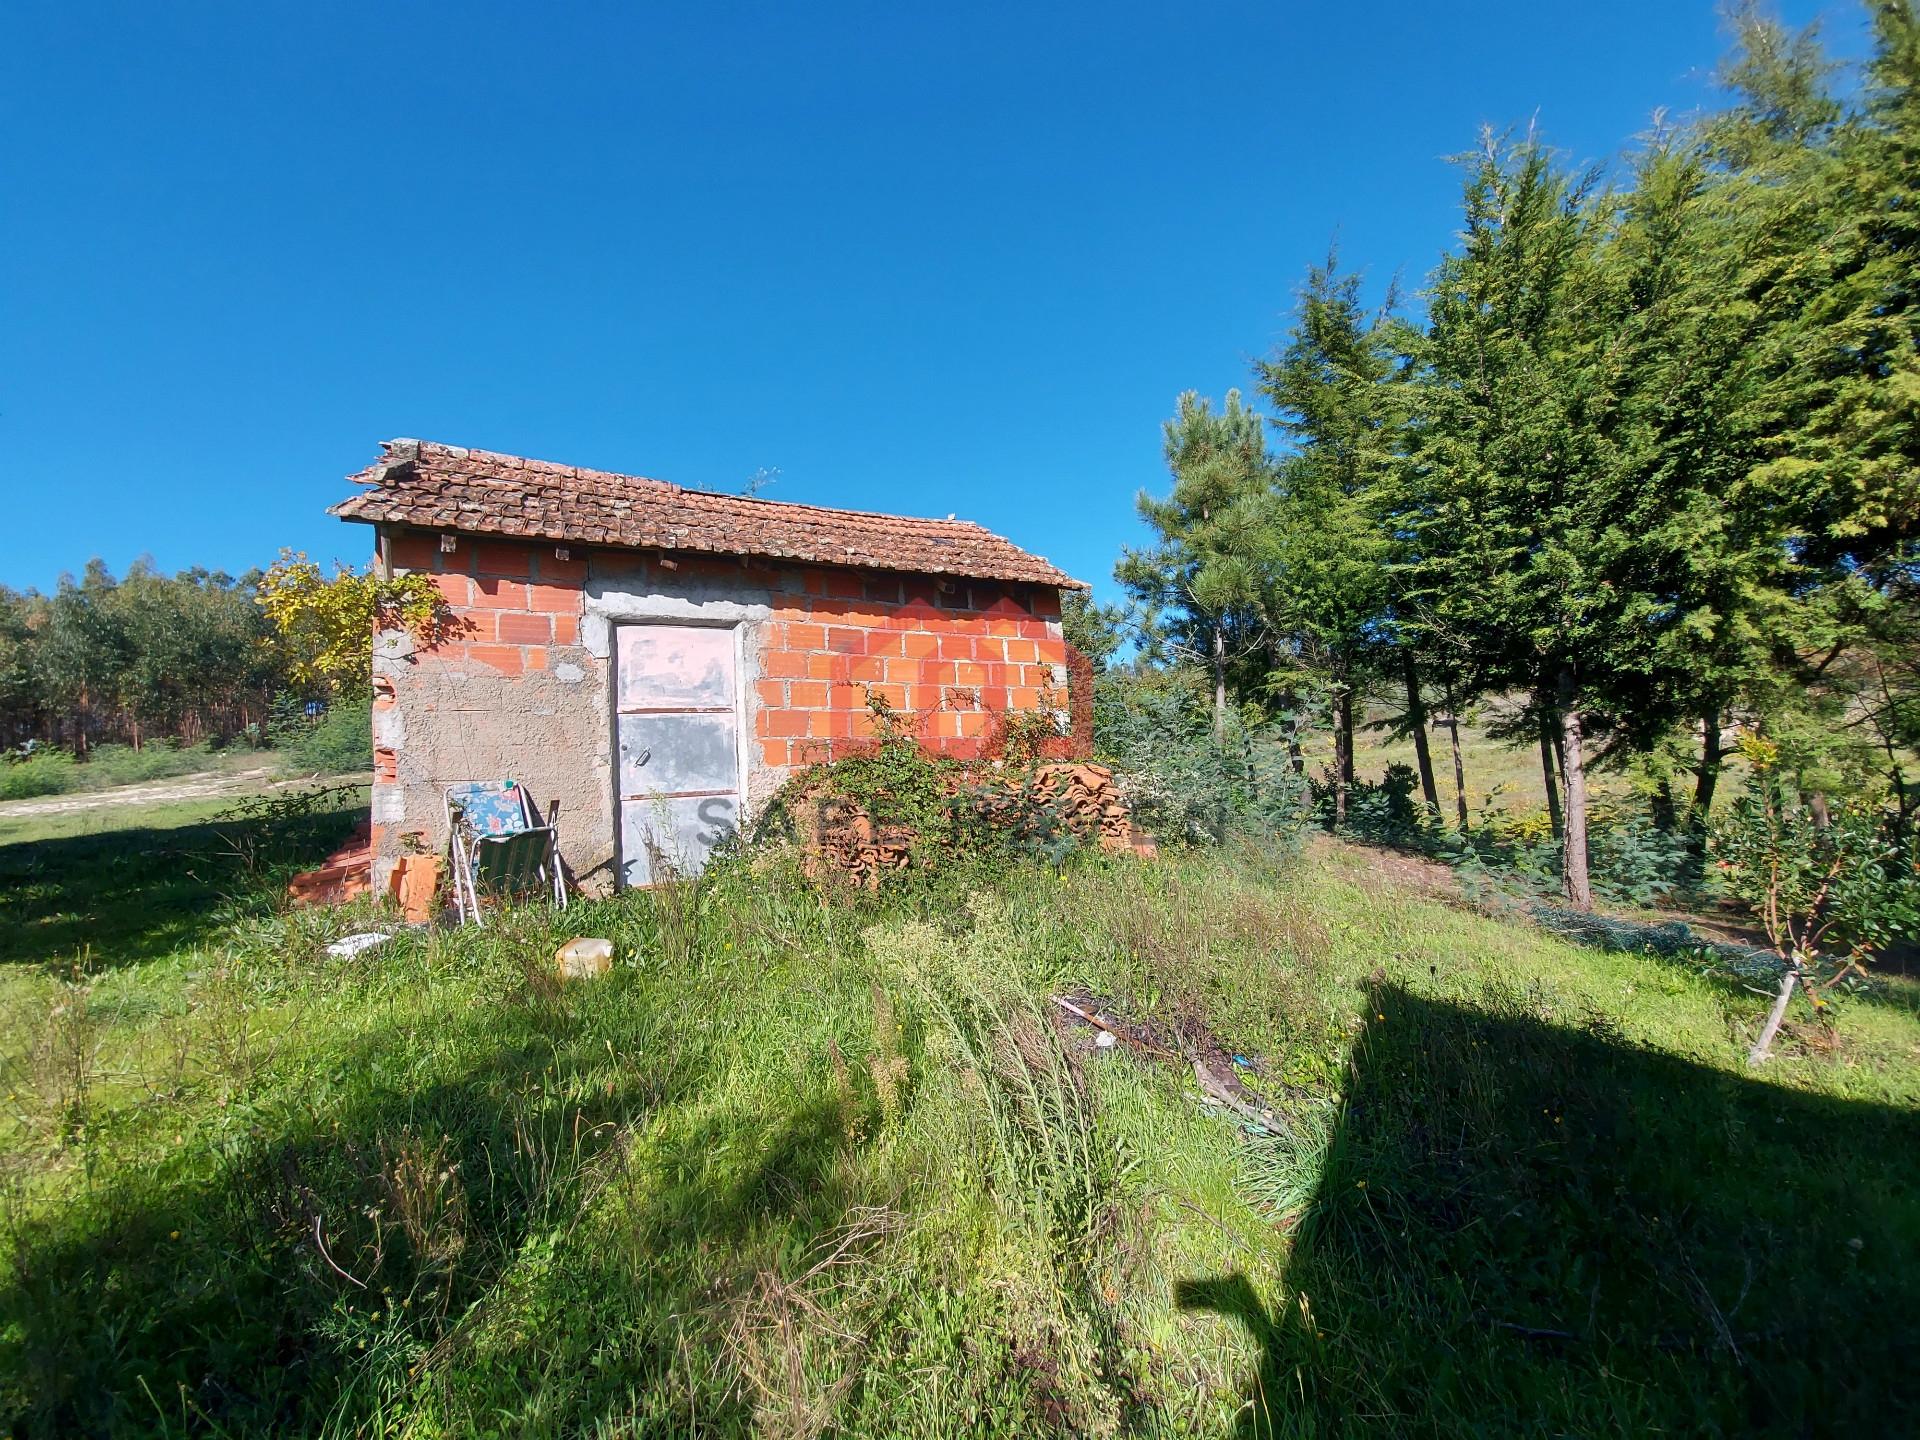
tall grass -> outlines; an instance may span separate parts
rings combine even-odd
[[[1920,1216],[1903,1173],[1920,1096],[1920,1024],[1895,993],[1841,1000],[1846,1050],[1791,1052],[1762,1087],[1740,1073],[1741,991],[1651,957],[1599,951],[1361,884],[1316,860],[1280,866],[1249,852],[970,869],[881,894],[816,890],[786,851],[745,852],[669,892],[509,912],[487,929],[412,931],[348,962],[326,957],[328,940],[381,919],[370,907],[254,915],[135,966],[6,975],[5,1229],[0,1244],[0,1416],[20,1434],[362,1434],[1157,1435],[1811,1430],[1912,1417],[1920,1396],[1894,1352],[1920,1267]],[[1178,1048],[1219,1044],[1287,1133],[1261,1136],[1196,1090],[1186,1064],[1094,1039],[1047,998],[1074,988]],[[614,940],[617,970],[598,982],[557,982],[551,953],[575,934]],[[1801,1344],[1800,1315],[1830,1344]]]

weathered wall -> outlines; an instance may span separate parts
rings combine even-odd
[[[376,647],[374,838],[378,886],[411,833],[436,854],[446,846],[442,788],[455,780],[511,776],[524,782],[543,816],[557,802],[564,860],[580,884],[595,891],[613,884],[616,823],[610,666],[614,625],[661,621],[736,626],[742,636],[745,791],[750,816],[795,768],[834,757],[870,736],[869,692],[908,714],[928,748],[968,759],[989,752],[1001,714],[1049,707],[1065,722],[1068,682],[1057,592],[1046,588],[690,557],[481,541],[462,536],[447,553],[434,535],[397,531],[381,535],[382,561],[390,570],[432,573],[451,607],[460,633],[425,651],[401,632],[387,632]]]
[[[420,651],[404,632],[385,632],[376,646],[374,732],[376,770],[372,812],[376,887],[385,887],[385,871],[404,849],[403,834],[415,833],[431,852],[444,852],[447,839],[442,793],[446,785],[460,780],[511,777],[525,783],[542,817],[557,816],[567,868],[591,888],[608,880],[613,853],[611,775],[607,754],[607,668],[579,643],[586,561],[558,559],[553,548],[477,543],[462,538],[453,554],[440,554],[436,536],[404,535],[385,538],[383,558],[389,569],[431,572],[453,611],[458,633],[443,645]]]

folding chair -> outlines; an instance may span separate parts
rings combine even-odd
[[[446,786],[444,794],[452,854],[452,878],[456,909],[461,921],[484,926],[480,903],[481,892],[500,897],[548,892],[556,905],[565,906],[568,896],[558,854],[557,827],[539,823],[524,787],[510,780],[461,782]]]

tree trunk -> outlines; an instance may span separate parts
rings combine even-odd
[[[1702,745],[1700,761],[1697,768],[1692,807],[1689,817],[1689,829],[1703,834],[1707,827],[1722,760],[1721,735],[1721,713],[1717,707],[1708,711],[1702,719]]]
[[[1552,835],[1555,841],[1563,841],[1565,835],[1556,776],[1558,767],[1553,741],[1554,720],[1552,708],[1543,688],[1537,695],[1537,707],[1539,711],[1539,748]]]
[[[1344,675],[1337,674],[1333,710],[1334,748],[1335,826],[1343,825],[1347,814],[1349,791],[1353,778],[1352,703],[1350,687],[1344,683]]]
[[[1583,749],[1583,724],[1577,701],[1574,672],[1563,665],[1558,678],[1563,783],[1565,795],[1565,835],[1563,847],[1563,873],[1567,899],[1574,908],[1585,912],[1593,907],[1588,869],[1586,797]]]
[[[1767,1019],[1759,1036],[1749,1052],[1748,1061],[1750,1065],[1758,1065],[1770,1058],[1771,1045],[1781,1025],[1794,987],[1799,977],[1797,965],[1789,964]]]
[[[1457,816],[1462,835],[1469,833],[1469,811],[1465,788],[1463,758],[1456,704],[1450,692],[1447,696],[1448,720],[1456,793]]]
[[[1814,824],[1817,829],[1824,830],[1828,828],[1831,822],[1828,798],[1823,791],[1814,791],[1808,795],[1808,807]]]
[[[1214,709],[1214,732],[1217,743],[1225,743],[1227,727],[1226,644],[1224,618],[1214,625],[1213,635]]]
[[[1670,781],[1663,777],[1656,784],[1652,799],[1652,810],[1655,827],[1663,832],[1670,832],[1675,829],[1676,807]]]
[[[1437,824],[1440,809],[1427,732],[1427,717],[1420,690],[1416,661],[1410,648],[1402,647],[1403,672],[1407,695],[1407,718],[1414,742],[1420,782],[1427,807]]]
[[[1350,682],[1343,682],[1340,694],[1341,722],[1341,733],[1345,741],[1341,764],[1341,776],[1344,784],[1351,789],[1355,779],[1355,741],[1353,688]]]

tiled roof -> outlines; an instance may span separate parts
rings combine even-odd
[[[665,482],[414,440],[383,441],[384,458],[350,479],[369,488],[331,508],[331,513],[347,520],[588,545],[756,556],[817,563],[1086,588],[1047,562],[972,522],[920,519],[686,490]]]

